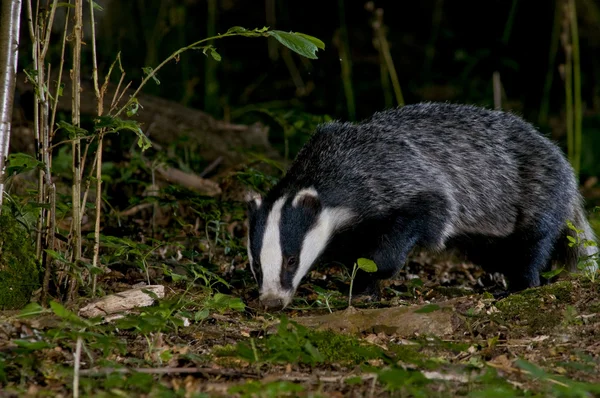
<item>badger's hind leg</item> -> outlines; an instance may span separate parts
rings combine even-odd
[[[375,239],[373,246],[366,257],[374,261],[378,270],[374,273],[369,273],[359,270],[355,280],[356,291],[360,294],[367,294],[373,296],[379,296],[379,281],[394,277],[403,267],[411,250],[417,245],[438,248],[443,245],[450,220],[450,214],[448,209],[447,202],[443,196],[432,193],[427,193],[415,198],[386,218],[370,224],[369,228]]]
[[[507,249],[514,252],[513,260],[506,264],[506,269],[502,271],[508,280],[509,290],[513,292],[522,290],[527,288],[540,286],[543,282],[542,273],[550,270],[551,264],[551,258],[554,247],[561,234],[561,229],[558,222],[544,223],[541,222],[534,226],[516,233],[510,241],[514,244],[513,248],[507,247]]]

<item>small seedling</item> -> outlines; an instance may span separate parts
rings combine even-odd
[[[366,272],[372,273],[377,271],[377,266],[374,261],[364,258],[359,258],[355,263],[353,269],[351,277],[348,304],[349,307],[352,307],[351,302],[352,298],[352,294],[353,284],[357,272],[359,268]]]
[[[321,288],[317,286],[312,287],[318,295],[316,302],[319,304],[323,305],[324,304],[331,314],[333,312],[331,308],[331,304],[330,301],[332,297],[340,293],[337,291],[329,291]]]

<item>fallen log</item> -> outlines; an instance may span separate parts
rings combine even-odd
[[[79,315],[87,318],[101,316],[108,316],[125,312],[140,307],[146,307],[152,305],[155,301],[154,294],[159,299],[164,297],[164,286],[160,285],[150,285],[128,290],[106,296],[94,302],[87,305],[79,310]],[[153,295],[148,293],[147,292],[153,293]]]
[[[426,304],[413,306],[370,309],[358,309],[354,307],[350,307],[346,310],[318,316],[299,317],[292,319],[297,323],[312,329],[327,330],[348,334],[379,333],[409,337],[418,334],[434,335],[440,337],[451,335],[464,323],[457,308],[473,302],[467,298],[461,297],[434,304]]]

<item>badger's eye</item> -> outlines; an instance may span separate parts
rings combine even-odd
[[[292,268],[296,267],[297,263],[297,258],[294,256],[288,256],[286,260],[286,267],[288,268]]]

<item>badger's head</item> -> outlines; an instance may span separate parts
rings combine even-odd
[[[249,230],[248,241],[248,256],[252,272],[259,286],[260,300],[261,304],[270,309],[283,309],[290,303],[302,279],[312,267],[326,247],[337,228],[351,219],[351,212],[343,208],[330,208],[323,205],[315,188],[305,188],[293,194],[281,197],[271,202],[264,201],[260,195],[253,193],[247,194]]]

